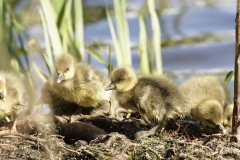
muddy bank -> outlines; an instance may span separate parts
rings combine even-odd
[[[0,159],[63,159],[112,159],[142,159],[228,159],[240,159],[240,144],[236,143],[231,135],[224,135],[218,134],[218,131],[209,128],[205,128],[200,124],[190,118],[171,120],[165,130],[157,135],[139,140],[134,140],[133,135],[136,131],[149,129],[151,126],[147,124],[138,116],[122,120],[118,120],[106,117],[99,117],[83,116],[79,118],[79,122],[70,123],[66,121],[61,117],[50,115],[32,115],[21,118],[15,123],[16,127],[12,130],[13,123],[8,123],[1,127],[0,140]],[[19,131],[16,134],[15,130]]]

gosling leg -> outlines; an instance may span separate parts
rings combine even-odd
[[[156,134],[160,129],[162,133],[163,129],[164,130],[168,123],[168,120],[165,116],[164,118],[161,122],[157,123],[159,124],[157,125],[149,130],[150,131],[140,131],[136,132],[134,136],[136,140],[137,139],[142,139],[142,138],[150,136]]]

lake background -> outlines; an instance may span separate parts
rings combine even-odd
[[[159,17],[161,28],[161,37],[163,42],[162,53],[162,60],[164,72],[170,73],[175,80],[179,83],[183,82],[190,74],[216,74],[223,80],[228,72],[234,69],[235,43],[235,26],[236,0],[214,0],[210,1],[202,0],[185,0],[183,5],[177,0],[169,0],[168,3],[169,3],[168,7],[164,9]],[[112,44],[112,40],[108,24],[105,13],[105,6],[112,7],[113,2],[109,0],[83,0],[85,18],[84,37],[86,44],[89,45],[97,43],[100,43],[104,46],[98,50],[102,57],[107,60],[108,44]],[[145,2],[142,0],[127,0],[127,18],[130,36],[132,51],[132,63],[135,69],[139,69],[139,57],[137,48],[139,41],[139,28],[138,11]],[[40,24],[35,24],[28,27],[27,31],[31,37],[37,39],[43,48],[45,46],[43,31]],[[39,54],[30,54],[31,63],[35,63],[42,69],[47,71],[46,67],[44,62]],[[93,58],[91,60],[91,64],[98,69],[107,72],[107,69],[100,63]],[[25,0],[21,0],[21,3],[18,3],[16,10],[20,10],[21,7],[33,1]],[[150,31],[151,30],[150,17],[146,19],[147,28],[149,29],[149,39],[151,38]],[[38,94],[42,83],[37,77],[36,77]],[[115,67],[117,67],[113,49],[112,59]],[[233,80],[229,83],[229,87],[233,90]],[[26,44],[29,42],[26,39]]]

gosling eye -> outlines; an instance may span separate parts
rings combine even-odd
[[[230,121],[231,117],[232,116],[227,116],[227,120]]]
[[[2,100],[3,99],[3,95],[0,93],[0,99]]]
[[[115,81],[118,82],[119,82],[123,80],[124,79],[120,78]]]
[[[69,69],[69,66],[65,71],[66,73]]]

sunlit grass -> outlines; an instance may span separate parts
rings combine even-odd
[[[106,14],[113,42],[114,49],[116,56],[117,62],[117,66],[122,66],[126,65],[130,66],[132,65],[131,52],[130,40],[129,31],[128,25],[126,17],[126,1],[124,0],[114,0],[114,14],[116,25],[116,31],[115,29],[113,21],[113,19],[111,16],[108,7],[106,10]]]
[[[56,0],[50,1],[40,0],[41,4],[41,8],[39,8],[39,13],[41,16],[42,25],[44,33],[46,50],[46,53],[43,53],[42,55],[49,71],[50,75],[53,75],[55,70],[54,67],[55,58],[61,54],[69,53],[75,56],[79,61],[83,61],[85,52],[84,45],[84,34],[83,27],[84,29],[82,10],[82,2],[77,0],[66,0],[60,1]],[[74,19],[68,18],[74,15]],[[74,7],[72,4],[74,1]]]
[[[41,6],[41,8],[43,12],[43,16],[42,23],[45,23],[46,25],[46,30],[43,31],[48,33],[44,34],[50,37],[49,38],[50,41],[47,42],[51,43],[48,45],[51,46],[52,50],[52,53],[55,56],[57,56],[62,53],[63,50],[62,47],[61,39],[59,34],[56,21],[57,21],[57,17],[56,12],[53,7],[51,1],[40,0]],[[51,53],[46,53],[49,55],[51,54]],[[46,37],[45,38],[46,40]]]
[[[78,8],[83,8],[82,3],[82,1],[76,0],[74,2],[75,19],[75,44],[78,50],[81,55],[81,58],[83,61],[84,57],[85,50],[84,47],[84,27],[83,23],[84,25],[83,16],[83,10]]]
[[[155,60],[156,68],[157,73],[161,75],[162,74],[163,74],[162,64],[161,49],[161,36],[159,19],[155,10],[155,1],[153,0],[148,0],[148,7],[151,19],[152,33],[152,41],[153,49],[152,49],[155,56]]]
[[[116,24],[118,40],[121,52],[123,63],[122,61],[122,65],[132,65],[131,51],[130,44],[130,40],[128,24],[126,17],[126,1],[124,0],[114,0],[114,9]]]
[[[139,47],[140,63],[141,73],[144,74],[150,74],[150,61],[148,51],[148,42],[146,29],[146,25],[144,19],[143,15],[142,17],[141,15],[139,18],[140,31],[139,36]]]

